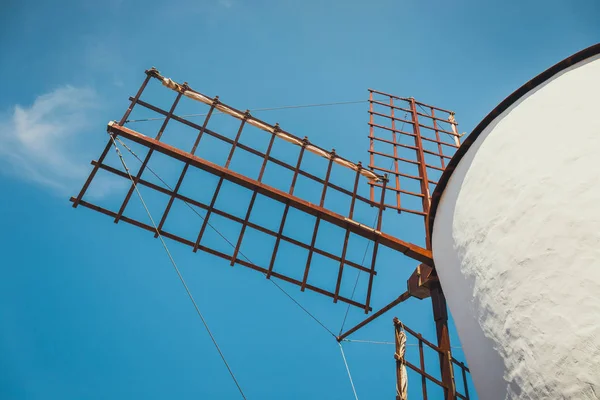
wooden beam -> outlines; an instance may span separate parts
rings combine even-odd
[[[374,241],[378,240],[380,244],[400,252],[411,258],[433,267],[432,251],[401,240],[395,237],[373,229],[325,208],[321,207],[255,180],[179,149],[144,135],[131,129],[119,125],[115,122],[110,122],[107,129],[109,133],[124,137],[137,143],[208,172],[273,199],[281,202],[338,226],[347,229],[360,236]]]

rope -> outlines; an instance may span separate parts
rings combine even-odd
[[[343,348],[340,342],[338,342],[338,343],[341,353],[346,369],[351,385],[354,394],[355,400],[359,400],[357,395],[352,377],[349,368],[343,349]]]
[[[248,111],[254,112],[269,111],[288,109],[308,108],[317,107],[331,106],[353,104],[364,103],[369,101],[367,100],[361,100],[359,101],[346,101],[340,102],[322,103],[302,105],[286,106],[275,107],[267,108],[259,108]],[[126,120],[125,123],[141,122],[154,121],[159,120],[163,120],[167,117],[157,117],[153,118],[149,118],[132,120]],[[200,113],[196,114],[192,114],[180,115],[181,118],[206,116],[208,113]],[[213,113],[214,115],[221,114],[226,114],[222,112],[218,111]]]
[[[164,249],[168,256],[196,311],[208,333],[220,356],[239,391],[243,399],[246,400],[246,397],[226,359],[210,329],[183,277],[164,240],[158,229],[156,224],[139,190],[135,181],[130,172],[118,147],[112,135],[110,135],[116,152],[135,189],[140,200],[158,236]]]
[[[305,308],[277,283],[271,279],[267,279],[281,291],[311,318],[316,322],[335,338],[337,336],[329,329],[317,318]],[[207,225],[212,229],[233,248],[237,247],[214,226],[208,221]],[[146,168],[170,190],[173,191],[173,188],[158,175],[151,167],[147,165]],[[117,136],[117,139],[138,161],[143,162],[139,156],[122,141]],[[197,215],[204,221],[205,217],[200,214],[197,210],[184,200],[184,203]],[[239,254],[250,263],[255,264],[239,249]],[[267,274],[263,273],[263,274],[266,278]]]

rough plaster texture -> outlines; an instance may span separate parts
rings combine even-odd
[[[479,398],[486,399],[600,399],[600,57],[596,56],[573,66],[555,76],[520,100],[493,121],[479,137],[460,162],[450,179],[440,202],[433,231],[433,248],[434,258],[451,313],[454,317]]]

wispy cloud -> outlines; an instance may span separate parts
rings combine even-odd
[[[0,121],[0,154],[1,170],[31,182],[42,185],[61,195],[70,193],[82,184],[88,172],[88,165],[84,158],[79,155],[78,148],[81,144],[81,134],[90,128],[90,117],[98,108],[98,97],[95,91],[89,88],[79,88],[71,86],[63,86],[49,93],[38,96],[30,106],[16,105],[2,114]],[[105,191],[108,187],[101,190]]]

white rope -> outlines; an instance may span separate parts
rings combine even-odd
[[[338,342],[343,360],[346,368],[347,372],[352,388],[354,394],[355,400],[358,400],[358,398],[354,384],[349,368],[343,349],[342,344],[339,342]]]
[[[244,400],[247,400],[240,386],[215,339],[194,298],[185,281],[162,236],[159,231],[155,222],[142,196],[133,177],[132,176],[116,143],[113,135],[110,135],[113,145],[122,165],[129,177],[146,212],[162,244],[162,245],[168,256],[196,311],[221,357],[239,391]]]

